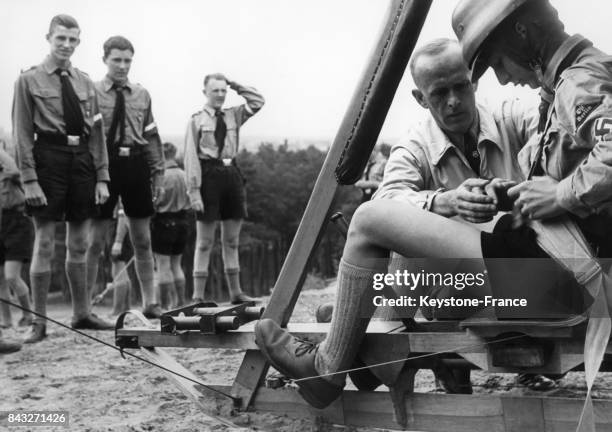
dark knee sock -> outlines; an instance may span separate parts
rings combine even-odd
[[[152,304],[157,303],[154,282],[154,263],[153,259],[144,259],[146,260],[135,259],[135,268],[141,287],[143,299],[143,305],[146,306]]]
[[[185,304],[185,279],[175,279],[174,283],[175,285],[177,297],[177,301],[178,305],[182,305]]]
[[[173,295],[175,288],[174,282],[166,282],[162,283],[159,283],[159,287],[161,296],[161,302],[162,308],[167,310],[172,306],[173,300]]]
[[[51,281],[51,271],[44,271],[46,272],[30,273],[30,280],[32,291],[32,297],[34,309],[34,312],[43,316],[46,316],[46,309],[47,295]],[[46,324],[46,319],[36,316],[35,316],[33,321],[47,325]]]
[[[81,318],[87,316],[90,312],[90,302],[87,287],[87,264],[84,262],[78,262],[66,261],[65,268],[72,298],[73,315],[75,319]]]
[[[129,290],[130,284],[127,278],[120,278],[120,280],[113,283],[113,314],[118,314],[129,310]]]
[[[2,316],[2,323],[9,326],[12,325],[12,316],[10,306],[4,302],[0,302],[0,313]],[[4,300],[11,301],[10,295],[9,284],[6,280],[0,287],[0,298]]]
[[[229,288],[230,298],[234,297],[238,295],[242,292],[240,284],[240,268],[235,268],[233,269],[225,269],[225,276],[227,284]]]

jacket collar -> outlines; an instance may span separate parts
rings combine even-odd
[[[585,44],[585,47],[592,45],[587,39],[579,34],[575,34],[566,39],[557,49],[548,63],[544,72],[544,78],[543,87],[553,90],[557,80],[561,72],[559,69],[564,61],[579,44]]]
[[[481,104],[477,103],[477,107],[479,120],[478,124],[474,126],[472,131],[475,135],[478,130],[478,147],[480,147],[482,142],[489,141],[493,143],[503,150],[497,127],[493,114]],[[433,165],[438,165],[441,159],[452,149],[459,153],[459,148],[453,144],[447,135],[439,127],[432,117],[428,118],[429,128],[429,133],[431,140],[428,144],[431,152]]]
[[[54,73],[59,67],[51,55],[48,55],[45,59],[42,64],[43,69],[50,75]],[[74,77],[75,75],[75,71],[70,62],[69,61],[67,71],[70,76]]]
[[[102,82],[103,84],[103,88],[105,92],[109,92],[111,89],[114,83],[107,75],[103,78]],[[122,86],[128,88],[131,92],[133,89],[132,84],[128,79]]]

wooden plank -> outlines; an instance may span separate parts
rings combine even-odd
[[[575,431],[575,425],[583,403],[583,399],[573,399],[548,397],[510,397],[499,395],[459,395],[414,393],[406,398],[406,405],[412,414],[412,421],[408,426],[408,430],[439,432],[443,431],[464,432],[553,432]],[[344,423],[336,423],[355,427],[398,428],[393,419],[393,412],[390,399],[386,392],[369,392],[345,391],[341,397],[344,414]],[[312,409],[291,387],[276,390],[261,388],[251,406],[256,410],[295,417],[312,419],[319,418],[334,424],[337,409],[330,407],[324,410]],[[612,430],[612,401],[597,400],[596,407],[598,432]]]
[[[382,343],[393,346],[393,352],[429,353],[447,351],[470,354],[487,352],[484,340],[469,332],[412,332],[406,333],[397,331],[401,324],[394,322],[373,321],[369,325],[366,336],[366,343],[370,343],[370,338],[380,338],[370,344],[378,346]],[[143,328],[125,328],[117,330],[117,336],[121,337],[138,336],[140,346],[243,349],[257,349],[253,334],[254,323],[248,323],[237,330],[215,335],[205,335],[195,331],[177,335],[162,333],[157,329]],[[326,336],[330,323],[290,323],[287,327],[290,332],[300,337],[306,337],[315,341],[320,341]],[[557,351],[563,357],[567,357],[574,361],[583,355],[584,341],[578,339],[566,340],[562,339],[554,342],[558,345]],[[612,340],[606,350],[606,354],[612,354]]]
[[[552,397],[551,400],[546,399],[542,400],[544,417],[546,424],[545,432],[555,432],[562,431],[575,432],[584,401],[581,399],[566,399],[554,400]],[[596,423],[596,432],[604,431],[609,432],[612,428],[612,410],[610,404],[612,401],[602,400],[593,400]]]
[[[544,431],[545,427],[544,415],[543,411],[542,400],[534,400],[531,398],[518,398],[505,398],[501,399],[503,408],[504,416],[505,432],[522,432],[530,428],[537,430]]]
[[[371,150],[374,146],[402,77],[431,4],[431,0],[393,0],[387,16],[387,21],[380,35],[378,43],[372,53],[320,172],[308,203],[274,288],[272,296],[264,315],[283,325],[289,321],[306,275],[306,267],[325,229],[329,210],[338,187],[335,177],[335,170],[349,144],[354,144],[358,141],[369,141]],[[241,396],[245,407],[249,405],[255,391],[248,382],[241,382],[247,371],[258,374],[257,382],[261,381],[267,369],[256,356],[262,354],[254,354],[243,360],[235,384],[234,393]],[[341,20],[346,17],[337,17]]]

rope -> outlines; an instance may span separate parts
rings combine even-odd
[[[366,366],[339,371],[320,375],[297,379],[291,379],[290,382],[296,383],[313,379],[341,374],[388,365],[403,362],[435,356],[447,353],[453,353],[459,350],[463,350],[511,340],[525,337],[528,335],[518,335],[491,341],[454,348],[433,353],[429,353],[413,357],[394,360],[379,363]]]
[[[201,386],[209,390],[224,396],[230,399],[234,402],[239,402],[241,399],[231,395],[184,375],[137,355],[126,351],[94,336],[68,326],[51,318],[33,311],[7,300],[0,298],[0,301],[9,305],[30,313],[38,317],[46,320],[80,335],[120,352],[123,358],[125,353],[126,354],[143,362],[182,378]]]

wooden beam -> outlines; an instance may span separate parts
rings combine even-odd
[[[427,432],[451,431],[456,432],[574,432],[577,424],[584,400],[579,398],[573,399],[567,398],[524,396],[507,396],[495,394],[471,395],[455,395],[435,393],[413,393],[405,398],[406,410],[411,414],[407,430]],[[400,429],[393,419],[394,413],[388,392],[380,391],[373,392],[345,391],[341,397],[324,410],[318,410],[309,406],[293,388],[271,389],[261,387],[251,405],[254,410],[282,415],[356,427]],[[606,432],[612,430],[612,400],[594,400],[594,409],[596,416],[596,432]],[[230,386],[215,386],[224,391],[230,390]]]
[[[289,321],[306,275],[307,264],[315,249],[325,228],[331,205],[338,186],[335,177],[335,170],[348,146],[357,141],[369,140],[370,151],[374,146],[379,133],[398,86],[401,80],[431,4],[431,0],[393,0],[388,12],[386,24],[373,51],[319,174],[303,216],[276,283],[264,316],[284,325]],[[244,409],[248,406],[256,390],[253,385],[261,382],[267,371],[267,363],[260,358],[261,353],[255,351],[247,353],[240,367],[233,390],[234,394],[242,398]],[[343,15],[339,20],[346,19]]]

